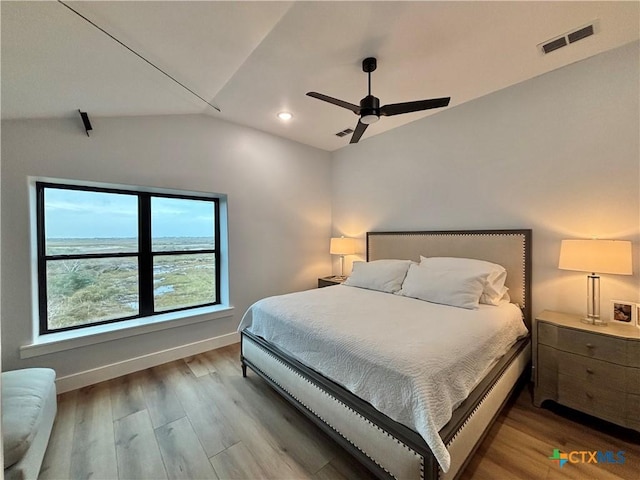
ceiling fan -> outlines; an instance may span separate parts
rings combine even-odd
[[[444,107],[448,105],[450,101],[450,97],[422,100],[385,105],[381,107],[379,99],[371,94],[371,72],[375,71],[377,67],[377,60],[373,56],[363,59],[362,66],[363,71],[368,74],[368,95],[361,100],[359,106],[348,102],[344,101],[316,92],[308,92],[306,95],[341,107],[350,110],[360,117],[358,123],[351,139],[350,143],[357,143],[369,125],[378,121],[380,116],[389,116]]]

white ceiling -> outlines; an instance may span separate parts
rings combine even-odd
[[[438,97],[451,96],[449,108],[640,38],[640,2],[390,2],[237,2],[152,2],[65,2],[76,10],[222,111],[218,112],[58,2],[0,2],[1,29],[1,107],[2,119],[64,117],[77,116],[78,108],[88,112],[91,117],[201,113],[268,132],[330,151],[346,146],[350,137],[338,138],[334,134],[357,123],[354,113],[305,96],[306,91],[316,91],[357,104],[366,93],[367,82],[360,63],[366,56],[378,57],[378,68],[372,75],[372,92],[384,104]],[[597,20],[595,35],[543,56],[536,45]],[[362,140],[439,111],[434,110],[384,118],[369,127]],[[291,110],[295,118],[285,124],[276,118],[277,111]]]

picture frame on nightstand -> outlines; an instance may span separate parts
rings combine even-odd
[[[619,324],[634,326],[638,327],[638,303],[618,300],[611,300],[611,322]]]

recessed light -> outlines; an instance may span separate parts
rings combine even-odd
[[[277,114],[277,117],[281,120],[286,121],[290,120],[293,116],[291,113],[287,112],[281,112]]]

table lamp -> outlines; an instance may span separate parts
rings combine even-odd
[[[586,323],[597,325],[606,324],[600,318],[600,278],[597,273],[628,275],[632,275],[632,247],[630,241],[612,240],[579,239],[575,240],[562,240],[558,269],[591,272],[587,277],[587,316],[582,320]]]
[[[340,255],[341,263],[341,273],[340,278],[344,278],[344,255],[351,255],[356,253],[356,243],[355,239],[351,238],[346,238],[343,236],[338,238],[331,238],[330,245],[330,254]]]

